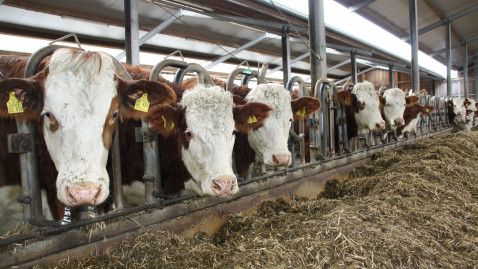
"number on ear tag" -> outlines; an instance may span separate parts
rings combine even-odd
[[[305,105],[302,109],[297,111],[296,114],[296,115],[300,117],[304,117],[306,113],[306,108]]]
[[[136,110],[144,112],[148,112],[148,111],[150,104],[147,98],[148,94],[147,93],[143,93],[143,94],[140,98],[136,100],[134,108]]]
[[[8,102],[7,103],[8,114],[22,113],[24,112],[22,103],[16,98],[14,90],[9,93],[10,97]]]
[[[256,119],[255,115],[251,115],[247,120],[248,125],[249,124],[257,122],[257,117]]]

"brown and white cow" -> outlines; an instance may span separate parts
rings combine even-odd
[[[103,202],[109,194],[109,177],[106,171],[106,163],[112,136],[118,117],[140,119],[145,113],[134,109],[136,100],[142,96],[146,97],[152,105],[176,103],[176,96],[173,90],[166,84],[142,80],[136,81],[121,80],[115,73],[117,67],[111,56],[100,52],[88,52],[69,49],[58,49],[52,56],[47,68],[30,78],[10,78],[0,81],[0,90],[5,93],[0,95],[0,117],[4,124],[13,124],[10,119],[38,121],[39,136],[42,136],[52,160],[58,174],[56,181],[57,198],[66,206],[97,205]],[[7,102],[14,100],[20,102],[23,112],[11,114]],[[11,73],[12,77],[20,77],[23,73]],[[2,69],[10,68],[2,62]],[[18,61],[19,66],[26,62]],[[9,70],[22,70],[22,67]],[[42,164],[40,159],[40,171]]]
[[[233,89],[235,95],[243,96],[247,102],[259,102],[267,104],[274,108],[270,115],[265,121],[261,128],[237,136],[236,143],[234,147],[237,171],[240,176],[244,177],[250,169],[251,164],[255,161],[272,166],[286,166],[291,164],[291,154],[288,148],[288,139],[292,121],[306,117],[320,109],[321,103],[317,98],[311,97],[303,97],[292,100],[290,94],[281,84],[273,83],[267,84],[259,84],[256,88],[252,90],[244,86],[235,85]],[[225,86],[225,82],[221,80],[217,79],[213,81],[217,85]],[[193,85],[195,81],[187,80],[182,85]]]
[[[380,103],[379,98],[372,83],[365,81],[366,82],[358,83],[354,86],[352,91],[346,90],[340,90],[338,93],[338,97],[341,103],[345,104],[347,123],[348,138],[350,139],[359,135],[364,135],[371,131],[379,131],[385,129],[385,122],[381,116],[379,107]]]
[[[471,112],[467,112],[468,108],[471,103],[467,98],[455,98],[447,100],[447,108],[449,120],[450,124],[452,124],[458,129],[467,131],[471,130],[473,122],[473,116],[475,115],[470,115]]]
[[[413,132],[416,133],[418,121],[420,116],[425,117],[429,115],[434,109],[434,107],[432,106],[423,106],[419,104],[414,104],[410,106],[405,107],[404,116],[405,124],[397,128],[397,137],[402,138],[406,132],[411,133]]]
[[[404,112],[406,106],[411,106],[419,102],[419,97],[415,95],[405,96],[405,92],[398,88],[392,88],[384,91],[379,97],[382,117],[386,122],[386,126],[387,130],[392,131],[396,130],[400,126],[404,125]]]

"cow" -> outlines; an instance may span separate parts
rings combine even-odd
[[[466,112],[465,121],[467,125],[467,129],[470,130],[474,125],[475,117],[476,111],[477,113],[476,101],[473,99],[467,98],[468,102],[466,106]]]
[[[478,126],[478,101],[477,103],[475,99],[475,113],[473,123],[473,127]]]
[[[351,91],[347,90],[340,90],[338,93],[338,97],[341,103],[345,105],[347,132],[349,140],[360,135],[364,135],[371,131],[380,131],[385,129],[385,121],[382,119],[379,108],[380,103],[379,98],[374,88],[373,84],[365,80],[364,82],[356,84]]]
[[[117,65],[110,55],[100,52],[90,52],[63,48],[54,52],[47,66],[31,78],[21,78],[27,59],[18,60],[2,57],[0,71],[9,78],[0,81],[0,117],[2,124],[9,128],[2,128],[2,143],[6,144],[6,129],[11,130],[14,123],[12,119],[37,121],[37,137],[39,137],[38,150],[41,154],[39,162],[40,178],[48,177],[49,181],[42,181],[39,185],[47,186],[47,199],[49,204],[57,199],[65,206],[97,205],[103,202],[109,195],[109,177],[105,167],[113,133],[118,118],[126,119],[130,118],[139,119],[147,113],[135,109],[138,99],[148,100],[151,106],[176,103],[176,96],[172,88],[162,83],[143,80],[134,81],[124,80],[116,75]],[[18,169],[15,178],[5,174],[0,186],[20,184],[19,168],[11,165],[2,153],[2,162],[5,167]],[[61,220],[65,211],[53,215],[54,220]],[[52,188],[56,189],[56,198],[54,192],[48,190]],[[19,193],[8,196],[17,197]]]
[[[241,86],[235,85],[233,89],[235,95],[243,96],[247,102],[259,102],[267,104],[274,108],[271,114],[265,121],[261,128],[246,133],[242,133],[237,136],[234,148],[237,172],[241,177],[245,177],[249,171],[252,163],[257,162],[272,166],[288,166],[291,162],[291,154],[288,148],[289,129],[290,129],[293,121],[305,118],[320,109],[321,103],[317,98],[311,97],[303,97],[292,100],[291,95],[281,84],[275,83],[269,83],[267,84],[258,84],[255,89],[250,89],[245,86]],[[219,79],[213,80],[216,85],[225,86],[225,82]],[[194,81],[190,80],[183,81],[183,85],[193,85]]]
[[[396,129],[398,138],[402,138],[406,132],[410,133],[414,132],[415,134],[416,132],[418,121],[420,116],[425,117],[429,115],[434,109],[434,107],[432,106],[423,106],[419,104],[416,103],[412,105],[407,105],[404,112],[404,119],[405,123]]]
[[[467,98],[454,98],[447,100],[447,108],[449,123],[455,126],[459,130],[463,130],[468,131],[471,129],[472,121],[470,121],[470,116],[467,120],[467,107],[471,104]]]
[[[385,91],[379,95],[381,112],[382,117],[386,123],[386,129],[389,131],[393,131],[397,129],[397,127],[404,125],[404,112],[406,106],[411,106],[419,102],[419,96],[413,95],[405,96],[405,92],[398,88],[392,88]]]

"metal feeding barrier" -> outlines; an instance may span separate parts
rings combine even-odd
[[[19,123],[19,133],[30,137],[28,142],[20,142],[20,146],[28,144],[30,148],[19,152],[22,156],[22,195],[19,200],[27,202],[24,216],[25,222],[37,226],[57,226],[40,228],[33,232],[0,240],[0,247],[23,242],[30,239],[42,239],[53,235],[68,238],[75,229],[87,225],[137,213],[143,212],[138,218],[140,225],[130,224],[116,231],[108,230],[111,237],[137,229],[143,225],[148,225],[169,220],[227,202],[235,201],[247,195],[254,195],[259,190],[272,190],[285,182],[294,182],[299,179],[312,176],[342,167],[356,165],[376,152],[401,146],[409,140],[413,141],[430,135],[443,133],[449,130],[451,126],[446,115],[446,99],[437,97],[423,96],[420,100],[421,104],[435,106],[435,110],[428,116],[422,118],[415,138],[408,137],[400,141],[395,140],[380,143],[373,135],[349,140],[347,134],[345,106],[338,99],[338,88],[334,83],[326,79],[320,79],[311,91],[311,95],[319,99],[322,103],[321,109],[307,118],[299,121],[298,134],[291,127],[290,136],[290,147],[293,157],[298,153],[300,160],[294,160],[290,168],[279,170],[268,170],[269,174],[257,176],[253,174],[239,182],[240,194],[232,197],[202,200],[186,205],[179,203],[198,196],[194,195],[175,197],[167,197],[162,195],[158,139],[157,134],[148,128],[148,123],[143,120],[142,127],[136,129],[136,141],[143,143],[145,173],[142,179],[146,186],[145,191],[146,205],[126,209],[122,209],[121,176],[118,133],[116,129],[112,146],[113,156],[113,172],[114,200],[117,211],[94,217],[88,218],[87,209],[83,207],[78,211],[80,216],[71,223],[61,225],[56,222],[45,221],[42,212],[38,173],[38,164],[35,142],[36,129],[33,123]],[[186,73],[196,72],[199,84],[214,85],[211,77],[200,65],[167,59],[154,66],[149,79],[157,82],[160,73],[166,67],[178,68],[173,81],[180,85]],[[226,90],[232,91],[236,77],[243,74],[241,83],[246,86],[253,77],[260,83],[266,83],[264,67],[260,72],[238,67],[229,74]],[[49,46],[34,54],[26,69],[25,78],[35,74],[38,65],[44,57],[52,54],[59,46]],[[309,92],[304,81],[299,77],[293,77],[286,83],[286,89],[292,93],[295,84],[299,84],[298,97],[309,96]],[[6,258],[14,264],[19,258],[15,254],[7,253],[0,256]],[[129,75],[117,61],[117,72],[127,79]],[[24,255],[23,263],[39,256],[39,251],[34,255]],[[307,138],[310,143],[310,153],[307,160],[305,144]],[[350,90],[354,84],[346,83],[343,90]],[[95,235],[95,241],[102,241],[101,235]],[[57,250],[42,250],[43,255]],[[293,145],[295,140],[299,143],[298,150]],[[90,240],[83,240],[81,244],[90,244]],[[74,241],[67,246],[74,247]],[[15,139],[22,141],[23,137]],[[273,180],[280,177],[279,181]]]

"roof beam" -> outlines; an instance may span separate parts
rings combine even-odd
[[[380,67],[377,66],[374,66],[370,67],[364,70],[357,73],[356,75],[358,76],[360,75],[376,69]],[[339,84],[348,80],[351,79],[351,76],[348,76],[344,78],[335,82],[335,84]]]
[[[276,37],[276,35],[274,35],[267,33],[265,33],[255,39],[236,49],[223,56],[211,63],[205,66],[206,70],[211,68],[223,62],[232,57],[236,54],[258,43],[267,38]]]
[[[138,46],[142,45],[148,40],[163,30],[170,25],[177,19],[184,15],[184,14],[183,10],[179,10],[179,11],[169,18],[157,26],[152,30],[140,38],[138,42]],[[116,59],[120,60],[121,59],[126,55],[126,50],[124,50],[116,56]]]
[[[362,0],[353,4],[348,7],[349,11],[354,12],[362,8],[375,1],[376,0]]]
[[[454,14],[449,17],[446,17],[436,22],[418,30],[418,35],[421,35],[438,27],[444,25],[448,22],[452,22],[452,21],[467,15],[473,12],[478,10],[478,5],[474,6],[461,11]],[[411,38],[408,35],[403,37],[402,36],[402,40],[407,41]]]
[[[290,61],[290,65],[308,57],[310,54],[310,52],[308,52]],[[267,72],[266,75],[269,75],[282,69],[283,67],[283,65],[282,64]]]
[[[458,47],[462,46],[466,43],[469,43],[478,39],[478,35],[476,35],[466,40],[459,42],[456,43],[451,46],[451,49],[454,49]],[[428,55],[431,57],[433,57],[437,55],[445,52],[446,50],[446,48],[443,48],[443,49],[433,52]]]

